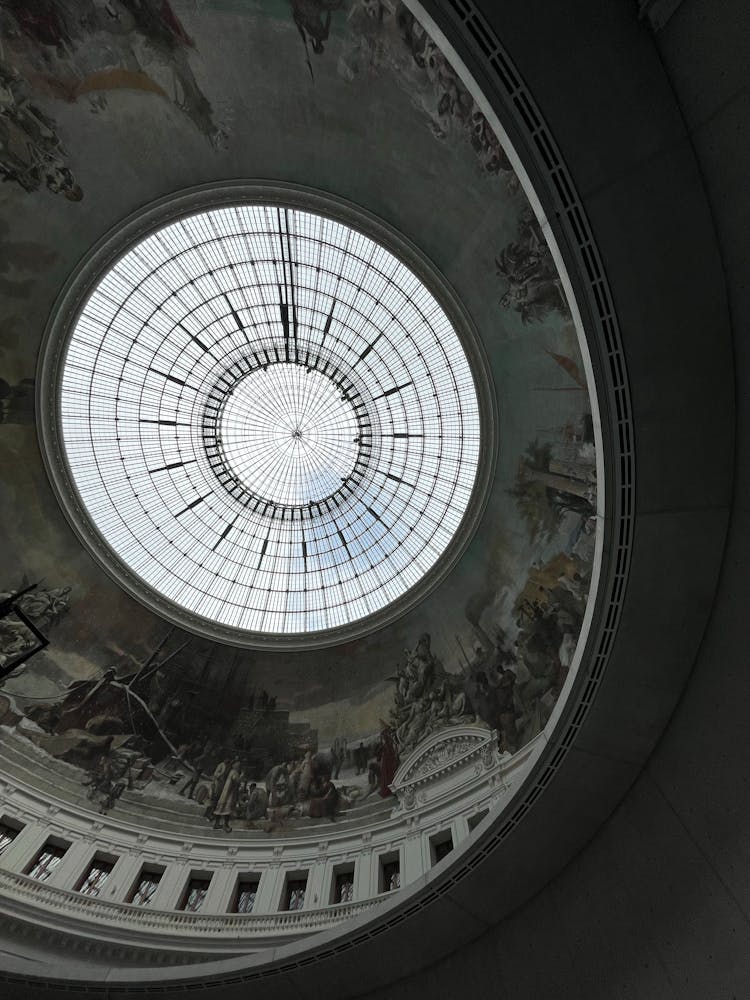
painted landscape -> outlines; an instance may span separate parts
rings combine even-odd
[[[168,806],[198,828],[266,835],[341,820],[363,803],[387,800],[398,763],[430,734],[470,721],[497,731],[500,749],[512,755],[542,731],[573,682],[583,621],[595,573],[597,534],[597,423],[581,347],[552,254],[507,153],[457,73],[407,6],[393,0],[1,0],[0,9],[0,452],[5,557],[0,590],[0,768],[4,742],[23,740],[39,760],[75,776],[82,808],[114,814],[150,801]],[[239,177],[271,177],[314,186],[356,201],[402,230],[438,265],[467,307],[485,346],[497,392],[501,429],[496,480],[478,533],[449,577],[416,608],[388,628],[344,645],[295,653],[237,650],[176,630],[125,595],[85,552],[64,519],[47,480],[36,439],[35,371],[43,329],[57,293],[82,254],[112,225],[145,203],[188,185]]]

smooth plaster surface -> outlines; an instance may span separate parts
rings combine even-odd
[[[673,86],[695,152],[708,199],[726,281],[732,325],[737,397],[737,433],[732,516],[714,609],[688,687],[660,743],[635,785],[604,827],[574,862],[533,900],[472,945],[414,978],[371,996],[391,1000],[430,995],[461,996],[468,984],[480,995],[589,1000],[739,1000],[750,993],[750,839],[749,727],[750,675],[747,668],[747,559],[750,554],[749,475],[747,452],[750,349],[746,335],[750,313],[750,269],[748,161],[750,14],[742,0],[685,0],[652,46]],[[645,593],[651,592],[653,656],[633,651],[633,670],[638,675],[663,669],[665,650],[685,656],[684,632],[663,633],[659,623],[672,579],[688,573],[699,590],[703,581],[692,558],[705,531],[685,513],[676,541],[680,560],[666,559],[643,594],[642,617],[649,613]],[[709,508],[719,500],[711,474],[717,454],[732,447],[732,440],[714,432],[715,449],[694,447],[687,429],[672,428],[677,451]],[[713,319],[709,308],[702,335],[684,333],[684,351],[708,359],[716,347],[727,350],[717,332],[722,310],[720,302]],[[704,379],[696,379],[692,392],[709,392],[718,418],[733,392],[732,382],[718,377],[709,360]],[[654,370],[684,417],[689,411],[689,394],[681,402],[666,359]],[[566,4],[565,16],[574,18],[585,43],[594,51],[584,10],[592,4]],[[685,303],[703,311],[707,281],[677,289]],[[555,128],[570,166],[577,153]],[[605,5],[630,8],[628,33],[637,30],[632,4]],[[603,243],[602,214],[594,207],[591,216],[599,219],[598,237]],[[610,272],[616,248],[602,249]],[[664,495],[677,489],[664,470]],[[596,726],[597,712],[581,738],[583,742]],[[655,176],[643,169],[643,191]],[[639,451],[639,471],[650,459]],[[690,628],[689,608],[685,608],[684,628]],[[633,377],[634,398],[638,398],[638,379]],[[640,596],[631,578],[631,597]],[[692,218],[685,195],[684,214]],[[627,205],[638,192],[633,185]]]
[[[641,682],[629,691],[614,683],[580,735],[567,780],[564,770],[545,794],[559,801],[553,838],[561,849],[550,870],[576,851],[582,830],[603,820],[635,777],[639,762],[666,722],[702,631],[716,576],[729,504],[732,386],[727,320],[721,300],[714,224],[728,286],[738,372],[738,398],[747,397],[749,368],[740,337],[749,310],[747,229],[746,146],[736,136],[747,102],[745,58],[747,15],[741,0],[686,0],[655,44],[630,2],[552,4],[534,0],[520,8],[484,4],[545,112],[590,214],[621,315],[637,413],[639,458],[645,453],[638,507],[647,515],[639,521],[629,602],[642,639],[629,638],[623,622],[621,673],[631,669]],[[427,911],[420,922],[421,949],[393,931],[329,965],[263,984],[198,995],[275,997],[368,995],[383,1000],[428,996],[560,997],[587,1000],[744,997],[749,987],[747,844],[748,674],[745,665],[746,552],[750,535],[746,474],[738,472],[734,513],[713,616],[691,682],[658,749],[611,819],[561,874],[509,918],[431,968],[395,985],[386,980],[451,948],[444,934],[445,912]],[[526,888],[551,876],[545,856],[518,854],[515,873],[503,871],[505,850],[482,867],[481,878],[458,884],[452,896],[477,916],[492,921],[513,898],[513,876]],[[649,237],[662,230],[662,220],[680,220],[679,206],[690,212],[690,225],[659,245],[678,259],[649,259]],[[636,719],[645,699],[672,671],[672,687],[640,739]],[[674,85],[698,159],[692,162],[664,87],[660,56]],[[697,604],[669,606],[670,583],[688,578]],[[690,427],[690,402],[701,389],[710,393],[699,427]],[[612,125],[601,142],[590,122],[602,105]],[[597,783],[609,788],[609,796],[582,804]],[[630,754],[618,738],[613,760],[605,742],[614,734],[630,740]],[[739,403],[737,455],[742,456],[744,404]],[[676,445],[667,466],[658,461],[658,446]],[[553,37],[561,54],[552,68],[545,54]],[[697,368],[673,361],[677,346],[697,364]],[[705,183],[714,218],[706,214],[700,183]],[[650,83],[641,89],[627,86],[631,74]],[[685,157],[661,170],[678,146]],[[686,423],[665,424],[677,407]],[[638,568],[638,548],[655,559]],[[690,278],[681,285],[674,277],[682,264]],[[659,267],[673,275],[667,285],[659,285]],[[688,445],[703,427],[700,452]],[[589,768],[582,766],[589,741]]]

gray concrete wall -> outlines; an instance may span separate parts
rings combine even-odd
[[[612,232],[616,212],[637,213],[641,195],[660,182],[678,188],[684,183],[673,165],[682,144],[691,144],[708,200],[726,282],[732,324],[737,393],[736,469],[730,529],[714,610],[687,689],[659,745],[625,799],[587,848],[535,898],[478,940],[417,976],[368,996],[392,1000],[432,995],[591,1000],[694,1000],[746,997],[750,988],[750,860],[748,776],[750,737],[745,710],[750,696],[745,629],[747,584],[745,560],[750,548],[748,425],[750,274],[748,166],[750,14],[742,0],[686,0],[653,40],[645,24],[636,22],[635,4],[568,3],[540,29],[539,45],[567,30],[564,21],[574,22],[575,45],[556,109],[552,90],[544,102],[542,58],[523,67],[583,191],[616,293],[618,269],[630,267],[642,283],[644,298],[667,293],[657,266],[643,272],[637,249],[624,232],[619,262]],[[695,574],[689,560],[716,504],[712,463],[733,442],[717,437],[714,452],[694,451],[689,462],[706,491],[703,504],[684,512],[684,529],[678,541],[686,559],[680,568],[668,562],[651,582],[655,650],[662,639],[679,649],[679,635],[659,636],[659,593],[666,602],[676,572]],[[706,308],[704,337],[685,341],[684,351],[707,357],[722,347],[717,330],[722,306],[701,300],[706,287],[696,274],[672,291],[690,308]],[[661,129],[659,99],[646,111],[653,81],[662,72],[668,76],[687,137]],[[653,392],[678,390],[680,361],[659,357],[659,337],[652,335]],[[673,201],[663,223],[674,228],[676,254],[689,234],[693,201],[686,195]],[[679,483],[664,470],[654,470],[653,485],[663,490],[652,517],[679,504]],[[691,391],[710,394],[717,417],[733,390],[731,383],[713,383],[710,368]],[[526,4],[522,12],[503,11],[504,42],[521,62],[512,37],[531,15]],[[692,437],[689,426],[662,428],[688,456]],[[619,299],[626,349],[634,343],[626,316],[639,304]],[[613,91],[634,110],[630,121],[613,112]],[[636,405],[643,385],[630,355]],[[603,173],[602,160],[610,154],[620,167]],[[675,400],[675,413],[689,414],[689,393],[682,405]],[[570,91],[577,87],[581,103],[577,117]],[[639,451],[639,469],[648,471],[649,455]],[[661,662],[656,658],[643,665],[657,674]]]
[[[638,439],[638,524],[632,574],[614,668],[563,772],[524,826],[525,848],[498,852],[470,879],[417,918],[334,960],[259,983],[208,988],[202,996],[331,997],[367,996],[380,1000],[429,996],[594,1000],[745,997],[750,983],[747,915],[747,678],[742,627],[745,601],[744,554],[749,545],[747,470],[742,468],[746,415],[747,346],[741,343],[748,308],[747,271],[747,103],[748,16],[740,0],[686,0],[656,39],[629,0],[497,4],[483,4],[543,110],[582,195],[612,284],[628,358]],[[733,359],[730,320],[738,375],[737,473],[732,491]],[[670,716],[700,643],[700,655],[676,714]],[[669,721],[667,732],[639,776],[640,765]],[[583,851],[584,839],[614,809],[614,813]],[[731,507],[730,536],[722,566],[724,533]],[[518,902],[514,913],[487,929]]]

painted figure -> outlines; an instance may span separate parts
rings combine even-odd
[[[311,818],[320,818],[327,817],[333,820],[339,805],[339,794],[338,790],[329,777],[321,780],[316,780],[309,803],[308,814]]]
[[[379,766],[378,782],[379,786],[379,793],[381,797],[386,797],[392,794],[390,787],[389,787],[398,768],[399,758],[394,739],[393,731],[388,725],[381,730],[380,741],[376,754]]]
[[[73,102],[86,95],[93,110],[100,112],[107,107],[105,95],[109,90],[127,88],[169,99],[189,117],[215,148],[223,146],[227,138],[226,126],[215,121],[212,106],[199,87],[190,64],[190,55],[195,45],[168,0],[110,0],[106,3],[89,0],[4,0],[0,7],[0,29],[15,41],[14,49],[21,51],[29,85],[39,94]],[[65,167],[57,171],[48,185],[70,198],[79,199],[82,193]],[[26,170],[16,180],[35,191],[34,172]],[[0,120],[0,145],[2,141],[2,124]]]
[[[231,832],[230,819],[235,811],[242,778],[241,760],[235,758],[224,782],[221,793],[213,812],[214,820],[214,829],[220,829],[222,822],[224,831]]]
[[[302,39],[305,49],[306,61],[311,77],[314,79],[309,49],[318,55],[322,54],[330,34],[332,16],[332,12],[343,8],[346,0],[291,0],[292,17]]]
[[[265,789],[258,786],[255,782],[251,782],[248,788],[248,792],[244,810],[244,818],[250,822],[265,818],[268,804],[268,795]]]
[[[552,310],[567,314],[567,305],[556,266],[539,224],[531,209],[526,207],[519,219],[517,238],[505,246],[495,260],[498,275],[507,281],[508,288],[500,300],[500,306],[519,312],[524,323],[543,320]]]
[[[35,422],[34,401],[34,394],[35,380],[31,378],[24,378],[14,385],[12,385],[4,379],[0,378],[0,424],[31,424]]]
[[[203,776],[204,771],[208,768],[210,759],[212,754],[212,745],[210,740],[199,754],[192,759],[192,771],[190,776],[179,791],[179,794],[184,795],[188,798],[192,799],[196,789]]]
[[[214,818],[215,809],[218,803],[222,793],[229,764],[228,760],[222,760],[216,766],[212,776],[208,804],[205,811],[206,818],[210,820]]]
[[[65,162],[66,153],[57,134],[55,122],[30,101],[24,93],[24,84],[21,77],[10,67],[0,62],[0,179],[17,183],[29,193],[45,186],[53,193],[61,193],[71,201],[80,201],[84,194]]]

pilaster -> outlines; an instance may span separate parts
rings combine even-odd
[[[464,816],[456,816],[451,823],[454,849],[469,837],[470,831],[468,823],[468,819]]]
[[[355,900],[369,899],[377,893],[377,872],[373,873],[374,865],[373,849],[369,846],[362,850],[355,867],[354,892]]]
[[[423,875],[427,867],[424,856],[425,844],[429,850],[427,838],[422,835],[416,826],[409,832],[400,852],[400,881],[402,887],[415,881]]]
[[[316,909],[327,904],[328,900],[328,895],[326,889],[326,876],[327,864],[325,858],[320,858],[308,869],[307,884],[303,909]]]
[[[154,909],[167,910],[172,910],[176,909],[181,895],[185,888],[190,870],[190,866],[187,860],[183,860],[167,867],[155,892],[151,905]]]
[[[200,911],[205,914],[214,913],[227,913],[230,903],[230,897],[237,879],[237,871],[231,867],[212,872],[210,886]]]
[[[253,914],[269,914],[277,911],[285,872],[278,863],[268,867],[262,874],[253,910]]]
[[[49,826],[39,821],[26,824],[9,845],[5,849],[0,856],[0,866],[9,872],[22,873],[46,841],[49,835]]]
[[[72,843],[46,881],[48,885],[70,890],[74,888],[95,853],[95,848],[92,840],[88,838],[83,838]]]
[[[124,902],[128,894],[140,872],[143,862],[141,855],[127,854],[119,857],[110,875],[105,884],[101,897],[113,901]]]

